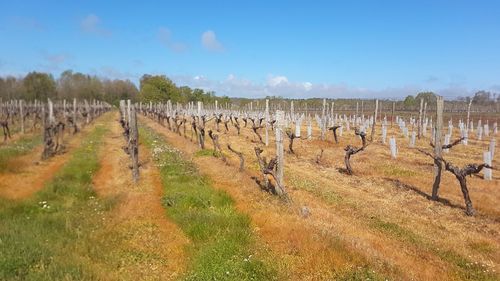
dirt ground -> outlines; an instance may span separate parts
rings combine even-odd
[[[270,146],[264,147],[249,127],[242,128],[240,136],[232,125],[229,132],[216,132],[228,163],[209,155],[202,155],[195,139],[191,139],[189,127],[186,136],[182,136],[141,115],[139,121],[164,135],[168,143],[182,151],[185,157],[194,162],[202,174],[211,179],[213,186],[226,192],[233,198],[239,211],[250,216],[257,240],[256,250],[276,266],[281,278],[287,280],[323,280],[365,270],[397,280],[435,280],[480,279],[477,275],[498,276],[500,260],[500,173],[494,169],[492,181],[485,181],[480,174],[467,179],[473,204],[477,212],[473,217],[466,216],[463,197],[456,179],[449,172],[443,172],[439,202],[429,200],[433,179],[432,159],[408,147],[409,141],[395,128],[390,128],[387,135],[396,137],[398,148],[398,159],[391,159],[388,144],[382,144],[379,126],[373,142],[362,152],[351,157],[354,175],[347,175],[341,171],[344,166],[344,147],[349,144],[361,147],[361,141],[352,131],[345,131],[336,144],[330,131],[326,140],[318,140],[319,130],[314,127],[313,140],[296,139],[294,143],[295,154],[285,153],[285,185],[292,201],[287,203],[261,190],[255,180],[261,178],[254,150],[256,146],[264,148],[264,155],[269,158],[275,155],[274,132],[269,130]],[[42,146],[15,160],[21,166],[20,172],[0,174],[0,196],[16,199],[26,198],[43,187],[68,160],[85,135],[97,124],[105,124],[109,129],[104,141],[100,157],[100,168],[92,181],[99,197],[116,199],[117,205],[106,218],[109,233],[119,233],[124,243],[118,250],[117,273],[118,279],[143,280],[172,280],[182,275],[187,266],[186,246],[190,243],[179,228],[169,220],[161,203],[162,189],[159,172],[145,146],[140,145],[140,181],[134,185],[129,167],[130,159],[122,147],[126,144],[118,120],[118,112],[112,112],[105,118],[101,117],[77,135],[67,138],[66,145],[67,152],[45,161],[40,161]],[[459,145],[444,154],[444,158],[460,166],[482,162],[482,152],[488,149],[491,136],[480,142],[472,133],[468,145]],[[245,155],[245,171],[238,172],[239,162],[237,156],[227,150],[227,143]],[[417,140],[417,147],[430,151],[429,138]],[[495,168],[500,164],[498,152],[492,161]],[[213,149],[212,141],[206,136],[206,148]],[[323,152],[320,162],[315,162],[322,148]],[[207,129],[215,129],[211,121]],[[453,140],[459,134],[455,128]],[[284,146],[288,151],[288,139]]]
[[[84,136],[90,132],[98,124],[103,124],[104,115],[85,127],[76,135],[70,135],[66,134],[64,142],[64,153],[55,155],[54,157],[42,161],[41,157],[43,149],[43,145],[37,146],[34,150],[27,154],[17,157],[14,161],[19,170],[13,173],[0,174],[0,196],[12,199],[19,199],[26,198],[44,187],[45,183],[51,180],[57,172],[70,158],[75,148],[79,147]]]
[[[121,147],[126,145],[118,119],[119,115],[115,112],[113,116],[113,121],[109,125],[110,131],[105,137],[105,141],[101,153],[100,168],[93,180],[93,184],[98,196],[117,198],[118,205],[112,210],[106,227],[114,233],[119,233],[124,239],[124,245],[120,249],[120,261],[115,262],[121,265],[118,270],[119,279],[136,280],[172,280],[179,276],[185,269],[186,262],[185,249],[189,242],[180,229],[166,217],[165,210],[161,204],[162,188],[159,172],[151,158],[151,154],[144,145],[140,145],[140,181],[135,185],[129,168],[130,158]],[[133,258],[134,255],[139,255],[144,258]]]
[[[433,177],[432,159],[408,147],[409,140],[405,138],[395,129],[388,129],[388,137],[394,135],[397,140],[399,152],[397,159],[391,159],[388,146],[380,143],[380,131],[375,137],[375,141],[366,150],[352,157],[354,175],[350,176],[339,172],[339,168],[343,168],[344,146],[348,144],[360,146],[362,142],[350,131],[344,131],[339,144],[335,144],[330,131],[326,141],[314,140],[295,140],[294,149],[298,155],[285,153],[285,184],[293,202],[285,205],[274,197],[260,191],[252,177],[260,177],[253,147],[262,146],[250,128],[243,128],[240,137],[232,126],[227,134],[222,127],[218,137],[231,165],[225,165],[219,158],[194,156],[199,147],[195,141],[190,141],[189,127],[185,138],[142,116],[140,121],[164,134],[170,144],[178,148],[194,161],[201,171],[212,179],[215,187],[225,190],[234,198],[239,209],[251,216],[256,232],[273,254],[279,257],[281,270],[291,280],[313,280],[324,279],[328,272],[348,270],[367,262],[379,272],[408,280],[435,280],[436,276],[441,280],[455,280],[463,277],[464,269],[460,263],[462,257],[466,260],[480,265],[485,274],[499,269],[500,257],[500,193],[496,191],[500,186],[500,178],[497,170],[493,171],[494,181],[485,181],[479,177],[468,178],[472,200],[477,212],[477,216],[469,217],[464,214],[464,204],[458,183],[452,174],[444,172],[439,195],[447,202],[436,202],[426,199],[431,192]],[[472,135],[468,146],[460,145],[443,155],[446,159],[461,166],[470,162],[480,163],[490,140],[478,141]],[[243,152],[246,160],[246,171],[238,173],[238,158],[226,149],[226,144],[230,144],[237,150]],[[275,154],[273,133],[270,129],[270,146],[263,149],[268,157]],[[429,149],[428,138],[417,141],[417,147]],[[319,165],[314,162],[322,147],[325,152]],[[299,213],[302,208],[307,208],[311,214],[305,218]],[[498,152],[493,161],[493,167],[499,163]],[[206,147],[212,149],[211,141],[207,136]],[[319,131],[315,129],[312,136],[319,136]],[[213,128],[212,122],[207,126]]]

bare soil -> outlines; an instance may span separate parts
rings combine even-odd
[[[186,264],[185,246],[189,244],[188,240],[177,226],[167,218],[165,210],[161,204],[162,193],[162,186],[158,169],[154,165],[150,153],[144,145],[140,145],[139,149],[140,161],[140,181],[135,185],[129,168],[130,158],[124,151],[122,147],[126,145],[118,119],[118,115],[115,111],[113,123],[109,125],[110,131],[105,139],[101,154],[100,169],[93,179],[94,189],[100,197],[113,197],[117,199],[117,205],[111,212],[106,226],[111,233],[119,233],[124,240],[119,256],[120,260],[115,262],[121,265],[118,270],[120,279],[135,280],[171,280],[176,278],[185,270]]]
[[[191,142],[189,136],[181,136],[150,120],[141,116],[140,120],[164,135],[169,143],[191,157],[201,172],[211,178],[214,186],[227,192],[235,199],[237,207],[251,217],[256,232],[279,262],[281,274],[295,280],[313,280],[324,279],[333,271],[346,271],[368,262],[377,271],[385,275],[407,280],[434,280],[438,275],[440,280],[454,280],[462,278],[459,263],[453,256],[457,255],[482,266],[485,272],[498,271],[500,262],[500,193],[496,192],[500,185],[499,173],[494,170],[494,181],[485,181],[479,177],[468,178],[473,203],[478,213],[474,218],[464,215],[463,200],[458,183],[452,175],[444,172],[440,192],[443,202],[430,201],[427,197],[430,193],[433,179],[432,160],[413,149],[407,148],[409,142],[394,129],[389,129],[388,136],[396,136],[399,149],[398,160],[391,159],[388,146],[380,143],[380,135],[376,135],[375,142],[368,147],[366,151],[353,156],[352,163],[355,175],[351,176],[338,172],[343,167],[344,145],[351,144],[361,146],[361,140],[350,131],[345,131],[338,144],[334,144],[332,134],[326,141],[314,140],[296,140],[294,146],[297,155],[286,153],[285,158],[285,183],[293,202],[287,205],[259,189],[252,177],[259,177],[257,165],[253,148],[260,145],[250,128],[242,128],[242,133],[239,137],[233,127],[229,133],[219,132],[219,141],[223,149],[230,143],[234,149],[243,152],[246,160],[246,171],[238,173],[239,158],[225,149],[230,165],[226,165],[220,160],[213,157],[199,157],[194,154],[200,149],[196,142]],[[456,164],[480,163],[489,141],[479,141],[471,137],[468,146],[459,145],[443,157]],[[316,156],[322,147],[325,151],[320,165],[315,163]],[[264,148],[268,157],[276,154],[274,145]],[[305,219],[299,214],[302,207],[307,207],[311,214]],[[428,138],[417,141],[417,146],[428,149]],[[207,137],[206,148],[212,148],[211,140]],[[498,152],[493,161],[495,167],[498,163]],[[270,138],[270,144],[274,144],[274,136]],[[320,135],[316,127],[314,136]]]

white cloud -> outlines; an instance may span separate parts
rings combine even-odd
[[[101,20],[97,15],[93,14],[88,14],[80,23],[80,27],[83,32],[97,34],[97,35],[106,36],[106,37],[111,35],[111,31],[102,27],[101,24]]]
[[[269,75],[267,80],[267,84],[272,87],[283,86],[288,85],[289,83],[287,77],[283,76],[275,76]]]
[[[308,82],[304,82],[303,84],[302,82],[303,88],[304,86],[305,91],[310,91],[312,88],[312,83]]]
[[[264,83],[257,83],[250,80],[238,77],[233,74],[229,74],[225,79],[220,81],[212,80],[202,75],[190,76],[172,76],[173,81],[180,85],[187,85],[194,88],[200,88],[206,90],[214,91],[219,95],[227,95],[233,97],[242,97],[253,98],[269,96],[280,96],[290,98],[310,98],[314,97],[321,98],[380,98],[401,99],[409,95],[414,95],[419,92],[425,90],[433,90],[442,95],[452,98],[452,97],[472,95],[474,91],[466,88],[456,88],[449,87],[432,89],[428,89],[415,85],[381,89],[370,89],[342,84],[315,83],[290,81],[286,76],[278,75],[268,75]]]
[[[201,75],[196,75],[198,76],[195,76],[192,78],[196,81],[206,81],[205,77]]]
[[[172,40],[172,33],[169,29],[164,27],[160,27],[158,31],[158,38],[163,45],[172,51],[177,52],[182,52],[186,50],[187,49],[186,45],[180,42],[176,42]]]
[[[207,30],[201,35],[201,39],[202,45],[205,48],[210,51],[214,51],[218,52],[224,50],[224,46],[217,40],[215,32],[211,30]]]

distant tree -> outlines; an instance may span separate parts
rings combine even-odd
[[[35,72],[31,72],[26,75],[23,81],[24,86],[26,91],[24,97],[25,99],[30,100],[36,99],[40,100],[44,100],[50,97],[55,97],[56,93],[56,83],[52,75],[44,73]]]
[[[180,90],[170,79],[163,75],[150,75],[146,74],[141,77],[140,83],[140,90],[139,99],[144,102],[165,102],[170,99],[173,102],[181,102]]]
[[[222,104],[227,104],[231,102],[231,99],[227,96],[223,96],[221,97],[219,102]]]
[[[60,76],[57,82],[58,97],[60,98],[71,99],[75,98],[80,99],[85,99],[89,100],[96,99],[104,99],[104,91],[103,82],[96,76],[92,76],[77,72],[75,73],[71,70],[65,70]]]
[[[437,97],[435,93],[431,92],[419,92],[415,98],[415,101],[416,105],[419,105],[420,101],[420,99],[423,99],[428,105],[432,105],[436,104]]]
[[[408,95],[403,102],[404,106],[407,107],[412,107],[416,105],[416,101],[414,96],[412,95]]]
[[[112,104],[116,104],[121,100],[130,99],[134,101],[155,102],[165,102],[170,100],[174,103],[178,102],[181,103],[201,101],[207,104],[213,104],[217,99],[220,104],[231,102],[230,98],[226,96],[222,97],[217,97],[214,91],[207,92],[202,89],[192,89],[187,86],[177,87],[175,83],[164,75],[152,75],[144,74],[140,81],[140,92],[137,88],[136,85],[129,80],[114,79],[114,80],[89,75],[69,70],[65,70],[56,81],[51,74],[38,72],[31,72],[22,78],[18,78],[10,76],[6,77],[0,77],[0,98],[7,100],[10,99],[43,100],[49,97],[53,99],[62,99],[71,100],[75,98],[80,100],[85,99],[89,101],[96,99],[102,100]]]
[[[472,99],[472,101],[474,104],[483,105],[487,105],[490,103],[495,101],[495,100],[491,93],[483,90],[482,90],[475,93]]]
[[[460,96],[455,99],[458,101],[464,102],[468,104],[470,102],[471,98],[472,97],[466,96],[467,97],[461,96]]]
[[[184,103],[194,101],[195,101],[193,94],[193,92],[191,88],[187,86],[183,86],[179,88],[179,89],[181,96],[181,101],[179,102]]]
[[[134,102],[136,100],[139,92],[136,86],[129,80],[123,80],[117,79],[115,80],[106,80],[102,81],[105,95],[104,96],[104,100],[112,104],[118,104],[120,100],[126,100],[130,99]]]
[[[11,76],[9,76],[4,78],[0,78],[0,97],[4,99],[15,99],[22,98],[25,92],[23,81],[24,80]]]

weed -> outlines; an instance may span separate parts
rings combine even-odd
[[[149,128],[141,128],[140,133],[145,143],[155,153],[155,159],[160,169],[165,194],[162,201],[168,215],[183,231],[193,242],[189,250],[192,257],[191,265],[185,276],[185,280],[275,280],[275,271],[257,257],[252,247],[254,242],[249,217],[239,213],[235,210],[233,200],[224,192],[213,189],[208,179],[199,174],[193,164],[184,160],[180,153],[164,144],[164,140],[157,134]],[[212,155],[213,150],[202,150],[196,155]]]
[[[34,149],[38,145],[42,144],[42,138],[38,135],[34,136],[25,136],[14,142],[6,144],[0,147],[0,173],[12,173],[17,172],[20,168],[20,164],[16,162],[15,157],[26,154]]]
[[[0,280],[95,280],[99,278],[95,257],[101,255],[105,251],[101,243],[95,243],[93,236],[101,225],[103,214],[110,206],[110,202],[96,199],[92,187],[92,175],[99,169],[97,151],[106,128],[99,126],[82,142],[81,147],[75,151],[68,163],[58,172],[53,180],[46,185],[44,189],[25,201],[16,201],[4,199],[0,199],[0,272]]]

